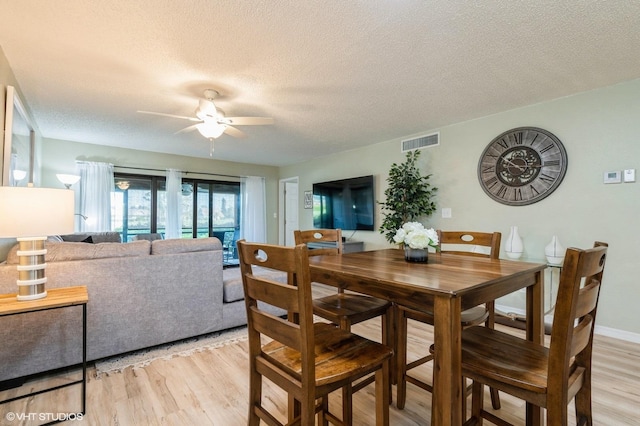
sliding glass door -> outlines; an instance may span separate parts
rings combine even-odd
[[[181,216],[182,238],[198,238],[216,236],[225,244],[225,237],[229,245],[234,244],[240,229],[240,184],[236,182],[223,182],[219,181],[182,178],[182,211]],[[164,177],[121,174],[115,173],[115,188],[112,194],[112,229],[121,233],[123,241],[131,241],[137,234],[156,233],[164,234],[166,223],[166,182]],[[235,256],[231,252],[230,260]]]

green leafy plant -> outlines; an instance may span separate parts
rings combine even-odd
[[[388,186],[384,193],[386,198],[385,202],[379,202],[384,218],[379,230],[385,237],[388,242],[393,243],[396,232],[405,223],[415,221],[421,217],[428,217],[437,209],[432,199],[439,188],[433,187],[429,182],[430,174],[423,176],[416,165],[421,151],[415,150],[407,153],[405,162],[399,165],[393,162],[387,180]]]

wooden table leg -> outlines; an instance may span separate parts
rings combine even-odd
[[[536,280],[534,285],[527,287],[526,292],[526,317],[527,315],[526,335],[527,339],[540,344],[544,344],[544,283],[543,272],[541,271],[536,274]],[[532,404],[526,403],[526,424],[529,426],[538,426],[542,424],[542,409]]]
[[[436,297],[434,301],[434,338],[435,348],[434,371],[434,382],[432,398],[432,425],[462,425],[462,401],[461,396],[463,392],[461,374],[461,328],[460,324],[461,318],[461,302],[460,298]]]

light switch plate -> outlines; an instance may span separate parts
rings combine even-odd
[[[620,183],[621,181],[621,172],[619,171],[612,171],[608,172],[604,172],[604,183],[607,184]]]
[[[624,182],[634,182],[636,181],[635,174],[635,169],[625,169],[623,173],[623,178]]]

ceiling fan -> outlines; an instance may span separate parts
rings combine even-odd
[[[225,133],[231,136],[239,138],[245,138],[246,134],[233,126],[248,125],[269,125],[274,123],[273,118],[265,117],[226,117],[224,111],[217,107],[214,103],[214,99],[219,96],[219,92],[213,89],[206,89],[204,92],[204,99],[199,99],[199,104],[195,111],[195,117],[183,116],[158,112],[144,111],[137,111],[140,113],[163,116],[182,119],[191,121],[195,123],[180,130],[175,133],[180,133],[198,130],[200,134],[211,141],[211,155],[213,152],[213,141]]]

